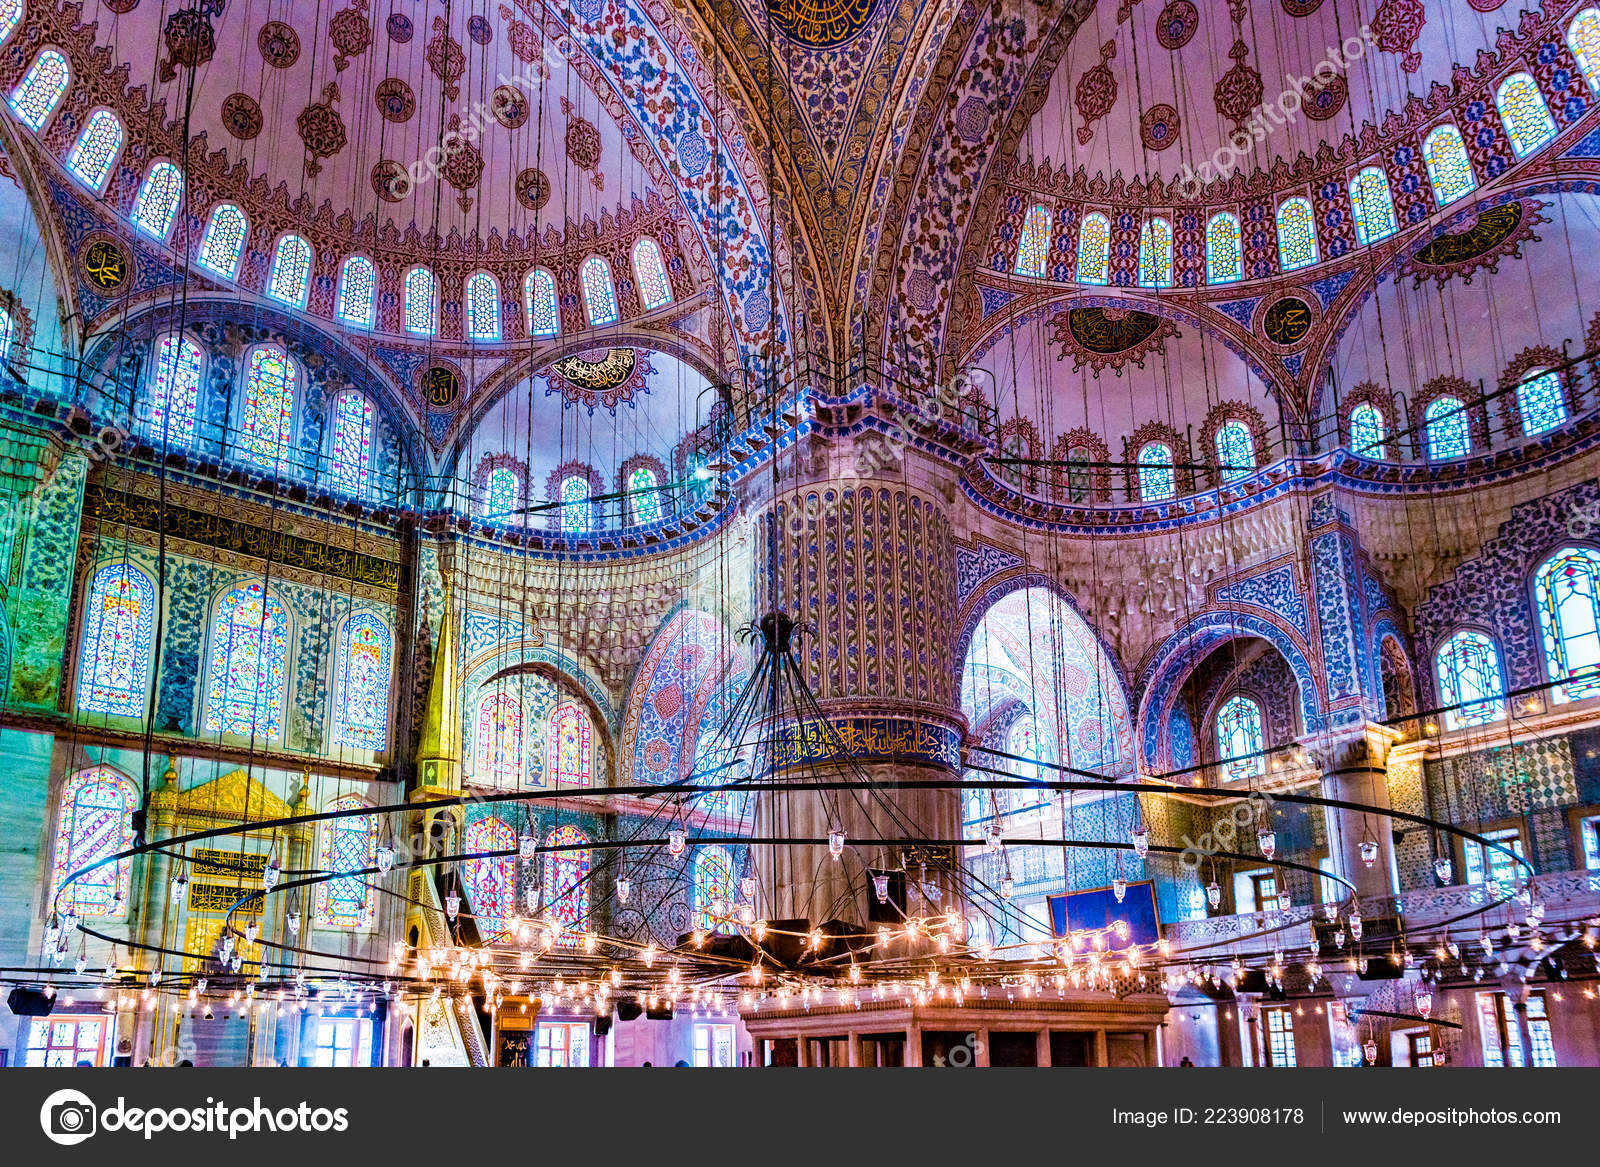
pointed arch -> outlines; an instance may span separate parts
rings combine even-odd
[[[1588,546],[1571,545],[1559,549],[1542,564],[1534,575],[1534,597],[1544,649],[1547,678],[1556,683],[1551,696],[1558,703],[1600,695],[1600,552]]]
[[[590,909],[590,887],[591,859],[588,836],[574,825],[563,825],[549,832],[544,840],[545,854],[544,858],[545,884],[550,914],[561,926],[562,932],[556,939],[556,946],[564,948],[578,947],[587,928]]]
[[[1236,781],[1264,773],[1264,760],[1261,755],[1264,748],[1263,716],[1260,704],[1251,697],[1236,693],[1227,699],[1217,713],[1215,723],[1218,762],[1223,781]]]
[[[550,713],[545,762],[545,778],[547,786],[566,785],[588,787],[593,785],[593,731],[588,716],[577,703],[568,701],[559,705]]]
[[[476,723],[473,778],[480,784],[500,788],[517,788],[522,784],[524,776],[524,726],[522,705],[516,696],[508,693],[490,693],[479,702]]]
[[[510,919],[514,910],[515,884],[515,856],[509,853],[516,848],[516,837],[511,827],[497,817],[490,816],[476,820],[467,826],[462,836],[462,852],[476,855],[462,864],[462,882],[482,943],[493,943],[506,940],[510,933]]]
[[[1504,685],[1499,652],[1493,640],[1487,634],[1471,629],[1460,629],[1443,642],[1436,651],[1434,661],[1441,702],[1446,706],[1445,723],[1447,730],[1497,721],[1505,715]]]

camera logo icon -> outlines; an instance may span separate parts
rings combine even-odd
[[[97,1129],[97,1107],[83,1092],[72,1089],[62,1089],[50,1094],[41,1106],[40,1117],[41,1126],[47,1138],[58,1145],[73,1146],[81,1143],[93,1136]]]

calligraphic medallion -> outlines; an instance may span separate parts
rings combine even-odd
[[[859,34],[871,20],[877,10],[877,0],[768,0],[768,12],[774,24],[791,40],[811,48],[828,48],[840,45]]]
[[[115,292],[128,283],[133,274],[133,264],[127,248],[119,241],[108,235],[96,235],[89,238],[79,252],[82,277],[91,286],[101,292]]]
[[[453,368],[442,365],[436,365],[425,370],[422,375],[420,387],[424,398],[430,408],[447,408],[454,404],[459,396],[460,380]]]
[[[1284,296],[1271,304],[1262,316],[1262,332],[1274,344],[1285,347],[1294,346],[1304,339],[1310,331],[1315,321],[1315,312],[1311,305],[1297,296]]]

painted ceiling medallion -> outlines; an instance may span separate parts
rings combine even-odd
[[[1117,307],[1085,307],[1065,310],[1052,317],[1053,340],[1063,348],[1057,359],[1073,356],[1075,370],[1087,365],[1096,373],[1110,367],[1118,372],[1130,362],[1142,368],[1147,357],[1161,348],[1167,339],[1179,337],[1180,333],[1172,321],[1151,313]]]
[[[134,10],[138,6],[139,0],[103,0],[105,7],[116,14],[125,14]]]
[[[1323,85],[1313,78],[1302,97],[1302,111],[1310,120],[1323,121],[1333,117],[1343,108],[1348,97],[1348,85],[1343,75],[1335,73]]]
[[[516,196],[520,204],[532,211],[538,211],[546,205],[550,197],[552,189],[548,177],[538,168],[526,168],[518,174],[516,182]]]
[[[467,29],[469,37],[475,43],[481,46],[489,44],[493,38],[493,30],[488,20],[482,16],[476,14],[469,18]]]
[[[561,106],[563,113],[568,119],[564,140],[565,150],[570,161],[577,167],[591,172],[591,181],[597,190],[604,190],[604,175],[598,169],[601,156],[602,142],[598,129],[589,121],[578,115],[576,106],[566,97],[561,97]]]
[[[1243,39],[1237,39],[1227,55],[1236,63],[1218,81],[1214,90],[1215,107],[1222,116],[1232,122],[1236,133],[1243,131],[1252,114],[1261,104],[1264,88],[1260,74],[1248,64],[1249,48]]]
[[[261,56],[266,63],[276,68],[286,69],[294,65],[299,58],[301,49],[300,38],[292,26],[280,21],[269,21],[258,31],[257,44]]]
[[[484,160],[476,144],[461,135],[462,122],[459,114],[452,114],[447,127],[449,134],[457,135],[454,140],[460,143],[460,147],[450,154],[441,171],[446,182],[460,192],[456,201],[463,211],[469,210],[473,199],[465,192],[477,186],[484,169]]]
[[[1198,26],[1198,12],[1191,0],[1173,0],[1162,9],[1157,18],[1156,35],[1159,45],[1174,52],[1186,45],[1194,36]]]
[[[394,42],[400,44],[409,43],[414,36],[414,26],[410,19],[399,13],[389,15],[385,27],[387,36]]]
[[[1300,343],[1309,333],[1316,319],[1315,309],[1306,299],[1295,295],[1287,295],[1273,302],[1262,315],[1262,332],[1272,343],[1281,347],[1292,347]]]
[[[459,82],[466,69],[465,55],[462,46],[449,34],[447,25],[442,17],[435,16],[432,23],[433,35],[427,43],[425,56],[429,69],[443,84],[446,97],[453,101],[459,97],[460,89]]]
[[[1312,15],[1321,7],[1323,0],[1280,0],[1283,11],[1293,17],[1306,17]]]
[[[373,166],[370,176],[370,183],[375,193],[386,202],[397,203],[403,200],[410,191],[411,185],[408,172],[402,163],[391,159],[381,159]]]
[[[1507,0],[1468,0],[1469,6],[1475,10],[1482,13],[1493,12],[1504,6]]]
[[[258,136],[263,126],[262,112],[255,98],[241,92],[232,94],[224,100],[221,109],[222,123],[229,133],[238,140],[249,141]]]
[[[1154,151],[1166,150],[1177,142],[1179,129],[1179,114],[1174,106],[1167,104],[1159,104],[1151,107],[1141,116],[1140,127],[1141,139],[1145,148]]]
[[[859,34],[871,20],[877,9],[877,0],[768,0],[767,7],[772,21],[789,40],[814,49],[832,48],[843,44]]]
[[[1400,55],[1402,69],[1409,73],[1416,73],[1422,64],[1422,55],[1413,48],[1426,21],[1426,16],[1422,0],[1383,0],[1370,22],[1374,42],[1380,50]]]
[[[531,112],[531,104],[525,94],[514,85],[503,84],[496,87],[491,94],[490,103],[490,113],[505,129],[516,130],[528,122]]]
[[[591,415],[597,406],[613,411],[621,404],[631,404],[636,396],[647,391],[647,378],[655,371],[647,355],[631,347],[590,350],[555,361],[546,374],[548,395],[559,394],[568,403],[584,406]]]
[[[537,31],[528,24],[517,19],[515,14],[506,4],[501,4],[498,9],[500,18],[506,23],[506,33],[507,41],[513,53],[518,59],[527,64],[533,64],[539,57],[541,46],[541,38]],[[542,77],[548,77],[548,68],[541,66],[539,72]]]
[[[168,55],[159,65],[157,78],[167,83],[175,79],[180,68],[197,68],[211,60],[215,50],[215,34],[210,20],[203,10],[183,9],[171,14],[164,27],[163,39]]]
[[[374,91],[374,101],[380,115],[387,121],[394,123],[404,123],[413,116],[416,106],[416,100],[410,85],[402,79],[395,77],[389,77],[378,83]]]
[[[335,156],[343,150],[347,142],[346,130],[342,118],[332,105],[339,100],[340,93],[336,83],[330,81],[322,90],[322,102],[308,105],[298,116],[296,126],[309,156],[305,163],[305,172],[308,177],[315,177],[321,170],[320,159]]]
[[[1456,230],[1437,236],[1403,263],[1400,274],[1414,276],[1416,286],[1431,278],[1441,284],[1458,276],[1468,283],[1479,270],[1493,274],[1502,258],[1520,258],[1523,243],[1539,241],[1534,227],[1549,220],[1540,213],[1544,204],[1536,200],[1524,200],[1485,209],[1473,220]]]
[[[353,58],[361,55],[371,46],[373,39],[373,28],[366,14],[367,0],[356,0],[351,6],[336,13],[329,20],[329,38],[335,49],[334,63],[336,71],[343,71]]]
[[[1106,115],[1114,105],[1118,91],[1117,81],[1108,64],[1116,55],[1115,41],[1108,40],[1100,47],[1100,63],[1086,71],[1080,78],[1074,93],[1074,104],[1083,122],[1076,130],[1076,139],[1080,145],[1086,145],[1093,137],[1093,123]]]

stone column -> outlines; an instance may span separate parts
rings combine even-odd
[[[1392,892],[1393,850],[1392,820],[1383,812],[1390,807],[1386,762],[1390,736],[1382,727],[1367,724],[1354,734],[1327,745],[1321,749],[1324,773],[1321,792],[1327,797],[1382,808],[1370,814],[1339,808],[1325,808],[1329,849],[1336,871],[1355,885],[1361,897],[1380,896]],[[1376,843],[1377,855],[1370,868],[1361,857],[1362,842]]]

